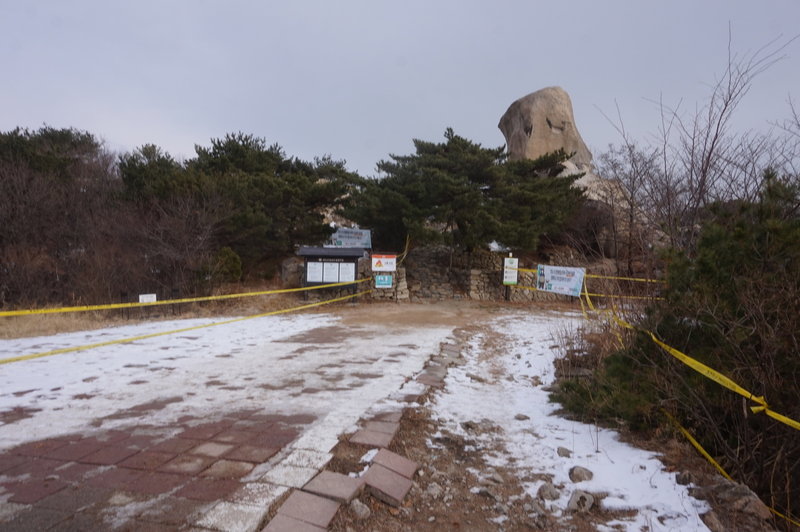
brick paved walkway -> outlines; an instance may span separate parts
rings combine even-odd
[[[303,426],[315,421],[312,415],[285,415],[239,410],[213,422],[190,417],[181,418],[178,425],[163,427],[140,425],[130,429],[94,432],[89,435],[75,434],[23,444],[0,453],[0,531],[81,530],[118,530],[143,531],[173,530],[189,524],[214,529],[219,522],[224,522],[227,529],[247,529],[260,521],[274,499],[283,494],[287,488],[266,482],[270,459],[298,437]]]

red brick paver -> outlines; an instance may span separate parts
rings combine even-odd
[[[27,476],[37,478],[43,478],[49,475],[59,467],[63,466],[68,462],[43,458],[28,458],[26,461],[6,470],[2,476],[10,477]]]
[[[110,445],[110,446],[101,448],[101,449],[82,458],[78,461],[82,463],[101,465],[113,465],[137,453],[138,449],[127,447],[123,447],[116,445]]]
[[[224,478],[239,478],[244,476],[250,472],[254,466],[252,463],[248,462],[228,460],[219,460],[212,465],[201,474],[205,477]]]
[[[313,479],[303,487],[303,491],[309,492],[315,494],[344,503],[349,503],[362,490],[364,483],[362,479],[356,479],[339,473],[328,471],[322,471]]]
[[[176,457],[177,455],[173,453],[158,452],[152,451],[142,451],[124,460],[117,465],[120,467],[125,467],[134,469],[149,470],[154,470]]]
[[[413,485],[411,480],[379,464],[372,464],[363,478],[366,483],[368,491],[377,498],[393,506],[399,507],[402,503],[403,499]]]
[[[263,463],[276,454],[281,449],[252,445],[242,445],[227,454],[226,458],[234,460],[238,460],[256,463]]]
[[[194,500],[211,501],[224,498],[241,486],[238,480],[222,479],[201,478],[192,480],[174,494],[176,496]]]
[[[20,465],[28,461],[29,461],[29,457],[22,456],[18,455],[7,455],[0,455],[0,475],[7,470]]]
[[[322,528],[326,528],[335,515],[339,507],[339,503],[333,501],[316,495],[295,490],[278,509],[278,514],[296,519]]]
[[[373,459],[373,464],[379,464],[411,480],[418,467],[417,463],[404,457],[385,449],[381,449],[375,456]]]
[[[261,532],[324,532],[327,528],[322,528],[287,516],[278,514],[277,514]]]
[[[135,470],[124,468],[114,468],[89,478],[86,483],[93,486],[105,487],[117,489],[126,489],[129,484],[141,477],[143,473]]]
[[[59,480],[45,480],[35,479],[30,481],[10,484],[5,484],[6,489],[13,494],[8,500],[15,503],[30,504],[38,501],[67,487],[68,484]]]
[[[198,445],[197,440],[192,439],[172,438],[160,442],[152,446],[147,450],[171,453],[182,453]]]
[[[216,458],[220,457],[235,448],[235,445],[212,442],[205,442],[190,450],[191,454],[211,457]]]
[[[392,440],[393,436],[382,432],[377,432],[365,430],[360,430],[351,437],[349,441],[352,443],[374,447],[384,448],[389,446]]]
[[[93,439],[86,439],[75,442],[71,442],[66,445],[57,448],[45,455],[48,458],[71,461],[76,461],[97,451],[106,446],[107,444],[99,442]]]
[[[159,472],[147,472],[134,480],[127,485],[127,489],[133,492],[152,495],[157,495],[171,491],[187,482],[187,477],[183,475],[172,474]]]
[[[43,456],[55,450],[68,444],[70,442],[60,439],[50,439],[46,440],[31,442],[18,446],[11,450],[12,453],[19,455],[37,457]]]
[[[159,470],[164,472],[190,474],[197,474],[204,470],[214,462],[213,458],[201,456],[183,455],[178,455],[177,457],[169,461],[160,467]]]
[[[88,486],[70,486],[39,501],[37,506],[57,510],[76,512],[84,510],[87,508],[102,505],[107,501],[114,492],[106,488],[99,488]]]
[[[327,528],[322,528],[287,516],[278,514],[277,514],[261,532],[324,532]]]
[[[384,433],[389,434],[393,437],[399,429],[399,423],[395,422],[377,421],[370,421],[364,424],[364,429],[368,431],[380,432]]]

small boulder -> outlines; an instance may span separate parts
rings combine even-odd
[[[369,518],[371,514],[371,511],[368,506],[363,503],[358,499],[353,499],[350,503],[350,508],[353,513],[358,519],[363,520]]]
[[[569,470],[569,477],[571,481],[576,483],[579,482],[591,480],[593,477],[592,471],[580,466],[575,466]]]
[[[567,510],[573,512],[585,512],[591,509],[594,503],[594,498],[590,493],[580,490],[576,490],[571,496],[567,506]]]
[[[551,482],[546,482],[537,490],[537,498],[545,500],[556,500],[560,497],[560,493]]]

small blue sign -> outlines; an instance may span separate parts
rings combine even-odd
[[[392,288],[393,284],[392,275],[375,275],[375,288]]]

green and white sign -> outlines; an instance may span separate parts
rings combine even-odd
[[[392,275],[388,274],[386,275],[375,275],[375,287],[378,288],[389,288],[389,289],[393,287],[393,280]]]
[[[518,285],[518,276],[519,258],[504,258],[503,283],[505,285]]]

